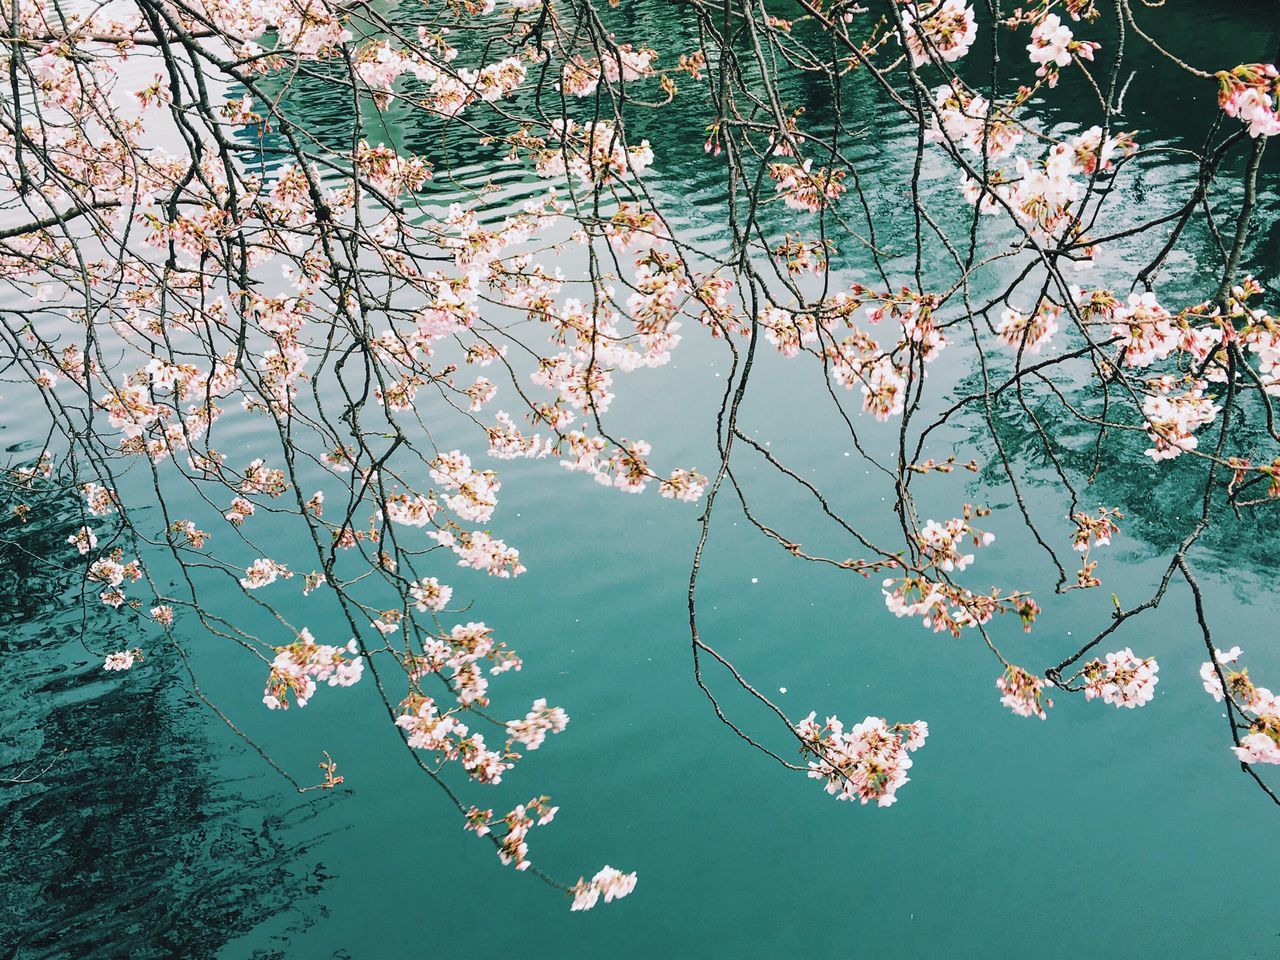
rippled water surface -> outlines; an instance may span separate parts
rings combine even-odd
[[[652,497],[623,497],[544,461],[502,464],[501,536],[518,545],[530,572],[508,584],[459,570],[451,582],[526,659],[524,671],[501,678],[506,705],[546,695],[570,712],[571,726],[495,788],[491,807],[550,791],[562,812],[536,839],[535,862],[570,879],[608,862],[640,873],[631,898],[580,916],[540,883],[500,867],[410,763],[368,683],[284,714],[262,710],[260,664],[193,630],[188,646],[203,692],[285,765],[305,771],[325,749],[340,761],[344,790],[298,797],[196,698],[182,665],[158,654],[124,677],[103,675],[101,653],[134,643],[109,616],[82,623],[75,570],[52,577],[29,556],[74,527],[70,503],[42,502],[0,560],[0,775],[35,782],[0,785],[0,956],[708,958],[994,956],[1274,957],[1280,954],[1280,920],[1265,884],[1280,851],[1280,814],[1231,762],[1221,710],[1199,688],[1203,648],[1189,629],[1190,601],[1180,594],[1130,628],[1125,643],[1161,662],[1157,699],[1145,710],[1119,712],[1065,697],[1045,723],[1015,719],[996,705],[993,661],[972,645],[889,616],[874,585],[789,559],[726,509],[718,514],[702,580],[700,627],[762,689],[776,691],[788,712],[928,719],[932,733],[895,808],[878,810],[833,802],[811,781],[785,774],[718,724],[690,675],[685,592],[698,510]],[[812,369],[768,356],[743,416],[749,432],[818,477],[871,534],[890,532],[886,488],[857,460],[823,442],[841,428]],[[661,439],[663,462],[713,465],[714,415],[727,366],[724,353],[691,330],[669,367],[636,375],[619,393],[620,434]],[[1216,630],[1249,639],[1254,673],[1280,680],[1274,601],[1255,585],[1276,574],[1271,523],[1266,516],[1206,544],[1199,557]],[[1109,588],[1128,600],[1149,592],[1186,504],[1185,474],[1142,464],[1102,475],[1091,496],[1131,515],[1107,560]],[[724,232],[714,163],[701,153],[702,130],[678,104],[642,121],[658,157],[654,185],[684,235],[714,247]],[[1272,5],[1168,2],[1158,36],[1213,69],[1271,56]],[[877,216],[891,232],[904,203],[897,171],[909,173],[914,136],[854,82],[846,106]],[[1172,75],[1137,55],[1124,120],[1143,144],[1201,142],[1212,113],[1212,89],[1171,96]],[[923,503],[950,511],[961,497],[991,502],[997,542],[981,559],[993,582],[1009,582],[1038,561],[997,475],[921,485]],[[521,169],[390,118],[386,138],[419,152],[456,149],[458,187],[435,183],[441,205],[492,179],[495,210],[543,189]],[[996,626],[1010,660],[1042,668],[1106,621],[1104,604],[1057,598],[1029,638],[1008,623]],[[772,516],[816,546],[834,540],[801,492],[744,459],[742,472]],[[1275,158],[1269,158],[1249,268],[1273,281],[1278,250]],[[1180,171],[1173,162],[1148,162],[1127,205],[1161,210]],[[1215,271],[1187,253],[1167,265],[1161,287],[1200,300]],[[15,457],[44,443],[39,419],[7,404],[0,442]],[[296,105],[321,134],[343,135],[343,105],[317,94]],[[1029,466],[1024,479],[1032,503],[1055,503],[1050,471]],[[675,23],[673,9],[656,0],[634,4],[636,24]],[[946,436],[965,457],[990,447],[963,421]],[[442,419],[436,438],[442,449],[476,444],[460,423]],[[785,94],[822,117],[822,93],[793,78]],[[1151,256],[1138,247],[1113,253],[1101,271]],[[839,264],[844,280],[865,279],[854,255]],[[960,391],[973,371],[942,368]],[[672,50],[694,42],[671,26]],[[1010,420],[1010,447],[1029,442]],[[725,691],[727,707],[753,710]]]

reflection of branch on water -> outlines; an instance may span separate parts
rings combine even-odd
[[[108,643],[120,627],[100,611],[81,616],[61,608],[66,579],[47,569],[23,571],[20,589],[1,590],[0,625],[6,668],[0,675],[0,721],[8,743],[35,754],[0,782],[0,844],[9,854],[0,860],[0,909],[5,913],[4,929],[20,939],[5,941],[24,958],[92,956],[109,943],[111,953],[142,957],[215,957],[227,943],[271,917],[293,911],[303,891],[316,892],[320,879],[308,862],[320,835],[312,820],[327,804],[309,801],[281,807],[277,800],[262,809],[251,799],[263,790],[262,778],[226,777],[213,758],[225,754],[226,744],[210,741],[198,714],[189,713],[172,668],[156,662],[121,686],[102,683],[101,660],[84,661],[80,637]],[[77,525],[65,500],[34,500],[30,524],[8,528],[0,545],[0,568],[15,574],[15,557],[32,555],[32,545]]]
[[[49,770],[67,752],[67,748],[63,748],[43,767],[28,775],[35,764],[28,764],[14,777],[0,777],[0,784],[8,784],[12,785],[32,783]]]

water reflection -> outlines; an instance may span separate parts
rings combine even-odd
[[[223,779],[217,730],[205,727],[208,714],[175,682],[172,667],[152,658],[126,675],[106,675],[99,653],[134,645],[128,629],[100,604],[78,611],[79,570],[48,565],[41,557],[66,555],[58,546],[79,523],[68,497],[27,496],[32,512],[24,525],[7,510],[0,532],[0,676],[0,777],[13,781],[0,784],[0,955],[15,958],[103,956],[158,957],[212,957],[232,939],[300,903],[314,903],[323,882],[312,854],[316,831],[309,828],[314,803],[246,804],[242,791],[254,782]]]

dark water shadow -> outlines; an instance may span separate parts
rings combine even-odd
[[[0,525],[0,750],[0,868],[0,958],[214,956],[233,939],[271,918],[286,914],[285,926],[307,923],[297,904],[313,912],[325,878],[312,852],[321,837],[313,821],[319,800],[261,803],[262,778],[225,779],[227,744],[170,666],[151,660],[124,675],[104,673],[99,648],[113,650],[136,645],[131,623],[96,603],[83,614],[78,605],[80,570],[59,546],[80,522],[67,495],[24,496],[33,509],[26,524],[13,519],[8,508]],[[70,565],[53,569],[38,558],[53,553]],[[259,950],[254,956],[286,956],[283,940],[279,949]]]

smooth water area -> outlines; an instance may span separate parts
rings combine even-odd
[[[194,697],[183,670],[162,652],[122,678],[102,673],[100,652],[138,643],[104,612],[88,623],[86,650],[72,581],[51,579],[19,549],[6,550],[0,599],[0,777],[52,763],[32,784],[0,784],[0,956],[707,958],[993,956],[1275,957],[1280,950],[1280,919],[1257,878],[1280,854],[1280,811],[1237,770],[1220,706],[1203,694],[1197,672],[1204,653],[1185,590],[1123,629],[1119,644],[1160,659],[1156,701],[1134,712],[1062,696],[1046,722],[1013,717],[997,703],[997,666],[977,637],[951,638],[889,615],[872,581],[791,559],[722,501],[703,568],[699,622],[705,638],[790,713],[928,720],[931,733],[894,808],[842,804],[743,744],[716,717],[692,678],[685,597],[699,508],[606,490],[547,461],[496,463],[504,485],[492,529],[520,549],[529,573],[502,584],[450,565],[439,574],[527,663],[493,683],[494,700],[515,711],[538,695],[565,706],[572,723],[490,791],[465,794],[499,810],[546,791],[562,812],[530,838],[534,863],[569,881],[606,863],[640,873],[633,896],[582,915],[545,885],[502,866],[409,760],[368,684],[320,694],[305,710],[264,711],[261,664],[194,627],[187,643],[204,693],[304,782],[324,750],[339,762],[343,788],[298,796]],[[890,488],[837,440],[842,429],[814,366],[767,355],[742,415],[746,431],[824,486],[871,533],[891,531]],[[619,434],[650,438],[666,462],[710,468],[727,352],[689,328],[669,367],[634,375],[618,395]],[[1275,629],[1270,517],[1265,513],[1194,552],[1218,636],[1244,646],[1258,682],[1280,683],[1280,651],[1266,645]],[[1100,558],[1104,587],[1128,603],[1151,592],[1175,523],[1194,507],[1176,469],[1137,458],[1088,489],[1089,503],[1122,506],[1125,532]],[[684,234],[712,245],[723,232],[715,170],[677,105],[639,126],[658,154],[656,186]],[[1042,583],[1049,577],[997,473],[920,481],[921,508],[947,518],[965,501],[990,503],[996,544],[983,551],[968,583]],[[1270,57],[1271,5],[1170,2],[1152,32],[1211,69]],[[1141,142],[1200,143],[1213,112],[1212,83],[1190,103],[1171,97],[1162,68],[1134,48],[1125,122]],[[1105,596],[1052,597],[1033,633],[995,624],[1010,660],[1043,670],[1107,622]],[[810,499],[746,453],[736,465],[764,513],[806,544],[844,551]],[[872,194],[888,219],[902,200],[893,170],[910,167],[915,133],[857,96],[867,132],[858,154],[883,168]],[[1277,160],[1268,157],[1249,267],[1270,282],[1276,267]],[[495,208],[541,188],[535,179],[464,156],[457,174],[500,183]],[[38,417],[9,405],[0,442],[16,457],[45,442]],[[708,672],[735,717],[789,752],[762,709],[732,692],[729,676]],[[1199,300],[1215,269],[1186,256],[1168,264],[1162,283]],[[1165,203],[1175,173],[1153,162],[1133,203]],[[991,455],[973,420],[945,435],[961,459]],[[432,425],[442,449],[477,447],[475,431],[453,417]],[[1023,476],[1033,504],[1058,509],[1051,473],[1040,464]],[[387,132],[412,149],[430,151],[429,133],[393,126]],[[344,122],[319,99],[308,103],[318,130]],[[72,523],[22,531],[31,552]],[[676,15],[657,2],[635,5],[637,22]],[[798,104],[810,94],[797,79],[787,91]],[[874,438],[879,425],[860,417],[859,433]]]

